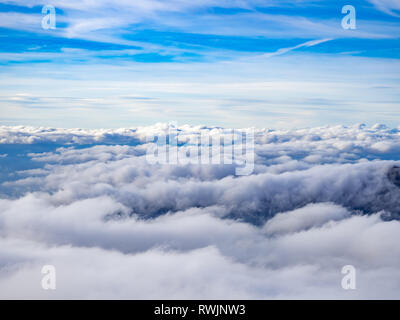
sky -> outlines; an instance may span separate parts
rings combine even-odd
[[[331,1],[289,0],[21,0],[0,2],[0,298],[71,299],[308,299],[398,299],[400,284],[400,122],[400,0]],[[41,269],[45,264],[57,268],[57,290],[43,290]],[[343,290],[343,266],[353,266],[357,274],[357,290]],[[343,28],[343,6],[355,8],[355,29]],[[48,28],[47,9],[55,9],[55,28]],[[244,156],[252,171],[243,175],[238,173]],[[231,147],[245,145],[246,155],[233,153]],[[169,161],[152,162],[154,154]],[[212,163],[204,150],[212,151]]]
[[[240,1],[216,0],[140,0],[60,1],[13,0],[0,2],[0,126],[24,125],[75,128],[113,128],[149,125],[159,122],[177,122],[181,124],[288,129],[341,124],[346,125],[383,123],[393,128],[399,126],[400,76],[400,2],[393,0],[343,1],[298,0],[294,1],[244,0]],[[356,29],[344,29],[342,7],[350,4],[356,9]],[[56,28],[44,29],[42,8],[46,5],[54,5],[56,16]]]

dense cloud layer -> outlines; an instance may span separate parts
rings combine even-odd
[[[400,283],[400,222],[400,188],[396,183],[400,154],[400,131],[382,126],[327,127],[293,131],[255,130],[255,165],[253,175],[235,176],[236,164],[183,165],[149,164],[145,154],[151,137],[168,135],[168,125],[159,124],[151,127],[115,130],[54,129],[23,127],[0,127],[0,165],[2,169],[0,192],[0,298],[288,298],[398,298]],[[183,126],[178,128],[183,148],[191,148],[200,132],[206,131],[212,134],[229,134],[227,129]],[[57,269],[57,291],[41,290],[41,267],[50,264]],[[347,291],[341,288],[341,268],[346,265],[354,265],[357,271],[357,290]]]

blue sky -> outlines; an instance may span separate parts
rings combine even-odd
[[[0,1],[0,124],[69,127],[126,127],[172,121],[181,123],[215,125],[234,127],[250,126],[280,128],[317,126],[329,124],[384,123],[394,127],[399,125],[400,77],[400,2],[396,0],[336,1],[201,0],[197,1],[181,0],[51,1]],[[340,24],[344,16],[341,11],[344,4],[356,7],[357,30],[344,30]],[[43,5],[53,5],[56,10],[56,29],[42,29]]]

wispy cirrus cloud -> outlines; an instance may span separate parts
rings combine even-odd
[[[367,0],[370,2],[375,5],[376,8],[386,13],[396,17],[400,17],[400,5],[399,1],[395,0]]]
[[[324,39],[308,41],[304,43],[297,45],[293,47],[287,48],[282,48],[272,53],[267,53],[262,56],[267,58],[275,56],[284,54],[297,49],[305,47],[311,47],[333,40],[332,38],[327,38],[329,39]]]

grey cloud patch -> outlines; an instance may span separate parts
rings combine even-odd
[[[398,166],[394,166],[389,170],[388,175],[388,179],[395,185],[400,188],[400,167]]]
[[[338,298],[343,299],[366,298],[397,298],[400,285],[400,221],[400,190],[398,186],[400,149],[400,135],[398,130],[379,125],[369,128],[363,125],[313,128],[293,131],[256,130],[255,171],[251,176],[235,176],[235,165],[151,165],[146,161],[147,137],[168,135],[167,125],[159,124],[149,127],[109,130],[57,129],[26,127],[0,127],[0,154],[9,154],[0,163],[10,174],[1,175],[0,224],[0,298],[7,298],[227,298]],[[40,289],[40,267],[45,264],[54,264],[59,276],[56,292],[50,293]],[[341,289],[341,268],[348,264],[354,265],[359,273],[357,290],[349,292]],[[224,134],[225,129],[199,126],[179,126],[179,131],[188,143],[193,142],[201,130]]]

